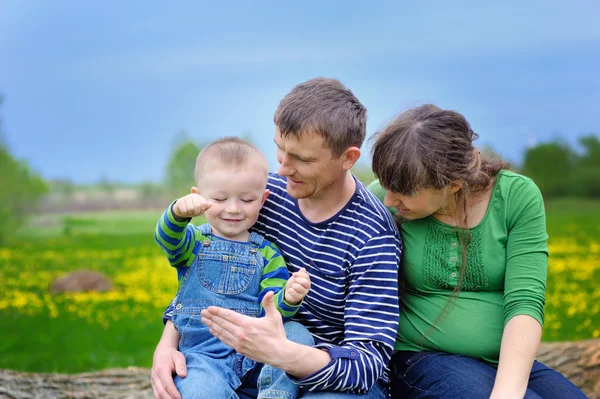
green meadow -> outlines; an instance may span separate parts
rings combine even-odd
[[[154,348],[162,332],[161,315],[176,291],[177,283],[175,274],[154,242],[153,230],[161,211],[120,212],[60,215],[43,215],[32,220],[29,226],[11,238],[6,246],[0,249],[0,329],[2,336],[0,343],[0,368],[36,372],[63,372],[70,373],[128,366],[150,367]],[[600,336],[600,290],[595,282],[600,281],[600,201],[556,200],[547,203],[547,213],[550,255],[546,316],[543,340],[548,341],[585,339]],[[68,293],[51,295],[48,289],[52,281],[68,272],[82,268],[99,271],[111,279],[115,289],[105,293]]]

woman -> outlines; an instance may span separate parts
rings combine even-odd
[[[425,105],[405,111],[373,137],[373,170],[378,179],[369,188],[400,217],[404,248],[402,262],[400,323],[390,368],[393,398],[585,398],[584,394],[562,375],[534,360],[541,339],[544,311],[548,255],[544,205],[540,191],[531,179],[510,171],[500,159],[485,159],[472,144],[478,136],[461,114],[431,105]]]

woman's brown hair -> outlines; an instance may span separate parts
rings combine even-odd
[[[483,156],[472,144],[478,137],[463,115],[455,111],[441,109],[434,105],[428,104],[410,109],[402,113],[371,138],[374,142],[372,153],[372,169],[384,189],[396,193],[411,195],[424,188],[442,189],[453,182],[461,182],[461,187],[454,195],[456,206],[457,237],[461,243],[462,261],[459,280],[452,295],[458,295],[465,273],[467,265],[466,258],[470,241],[468,218],[469,201],[492,186],[496,175],[502,169],[509,168],[498,156]]]

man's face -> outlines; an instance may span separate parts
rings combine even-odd
[[[287,181],[287,192],[296,199],[320,199],[329,195],[339,195],[331,189],[335,182],[343,181],[346,175],[345,158],[343,153],[341,157],[334,157],[333,153],[323,137],[319,133],[308,132],[300,135],[299,139],[291,135],[283,137],[277,128],[274,140],[277,146],[277,159],[280,164],[278,171],[279,175],[286,177]]]

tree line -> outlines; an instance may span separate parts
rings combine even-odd
[[[600,199],[600,140],[596,134],[587,134],[578,139],[578,149],[559,139],[533,146],[525,150],[522,164],[512,168],[534,179],[546,198],[571,197]],[[0,119],[0,246],[17,229],[26,222],[26,217],[35,211],[40,200],[52,190],[54,194],[58,193],[66,198],[77,192],[77,185],[67,179],[52,180],[50,185],[23,160],[17,159],[11,152],[3,138],[2,124]],[[171,151],[165,168],[162,182],[142,182],[135,186],[141,199],[156,197],[172,199],[188,193],[194,181],[194,169],[196,157],[204,144],[196,142],[185,135],[180,134],[180,138]],[[353,167],[353,172],[362,183],[369,184],[375,177],[367,164],[361,163]],[[101,176],[96,188],[110,195],[121,185]],[[0,106],[3,99],[0,95]]]

